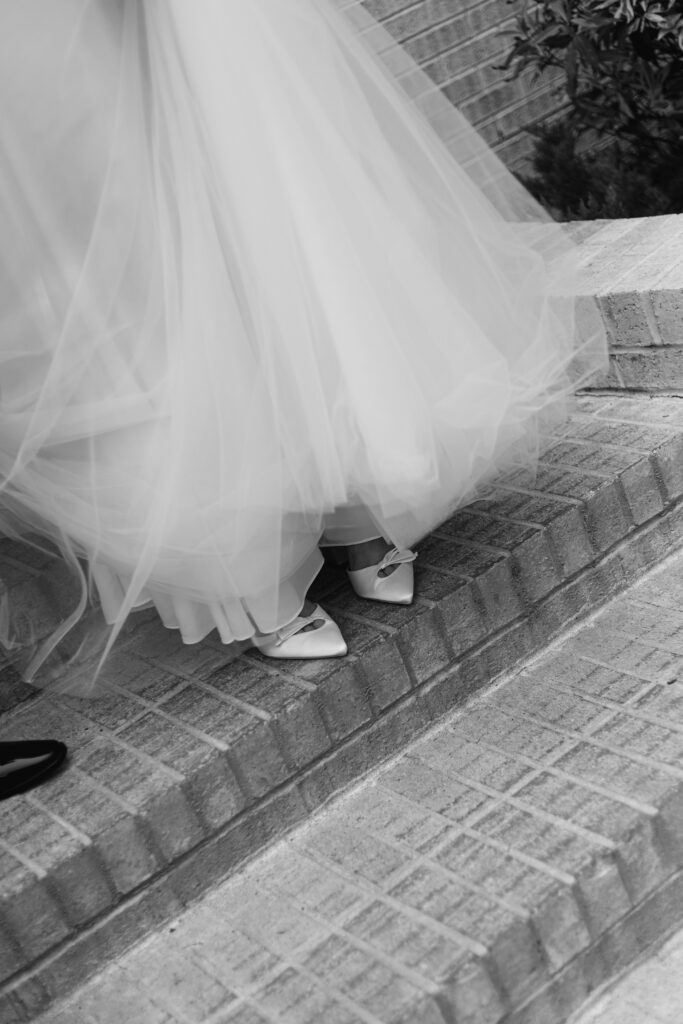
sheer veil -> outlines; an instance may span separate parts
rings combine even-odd
[[[501,462],[523,458],[532,465],[545,418],[562,416],[563,402],[604,359],[604,339],[597,310],[585,301],[576,316],[574,249],[563,229],[552,222],[438,89],[356,0],[3,0],[0,26],[0,534],[58,546],[77,579],[75,603],[65,609],[62,634],[83,616],[88,592],[97,593],[113,638],[133,608],[152,600],[165,623],[193,643],[215,628],[226,643],[274,630],[294,617],[321,564],[318,542],[349,543],[382,533],[400,546],[413,543],[470,498]],[[43,639],[0,593],[0,640],[31,679],[61,633]]]

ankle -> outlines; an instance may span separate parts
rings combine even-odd
[[[314,613],[317,605],[307,597],[306,598],[298,617],[303,618],[310,618]],[[302,628],[301,632],[308,632],[320,628],[323,624],[324,619],[316,619]]]
[[[359,544],[352,545],[347,548],[349,570],[354,571],[364,569],[379,563],[387,552],[391,549],[392,545],[381,536]]]

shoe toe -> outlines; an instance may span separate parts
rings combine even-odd
[[[254,644],[266,657],[282,659],[317,659],[343,657],[348,653],[347,646],[337,625],[320,606],[316,606],[313,613],[302,621],[302,628],[285,639],[279,638],[277,634],[255,640]],[[305,622],[318,623],[314,629],[303,629]]]
[[[380,575],[376,566],[348,573],[351,584],[357,595],[365,599],[388,603],[408,605],[412,603],[414,594],[414,572],[412,563],[398,564],[387,576]]]

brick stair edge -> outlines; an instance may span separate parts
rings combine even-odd
[[[608,516],[610,500],[623,508],[637,507],[638,494],[630,494],[619,478],[587,499],[582,508],[583,526],[591,537],[599,529],[598,553],[586,564],[563,576],[559,585],[534,603],[524,596],[523,613],[501,622],[493,632],[470,643],[457,633],[459,649],[445,667],[439,663],[431,673],[424,660],[408,666],[414,686],[370,722],[344,736],[335,750],[329,751],[172,862],[166,864],[161,872],[76,932],[70,931],[61,944],[14,973],[0,990],[0,1015],[1,1022],[25,1021],[48,1001],[65,995],[100,967],[106,957],[131,945],[150,929],[172,916],[343,789],[353,783],[487,683],[503,676],[566,630],[570,624],[596,610],[683,543],[683,437],[675,436],[655,452],[650,460],[662,495],[663,509],[637,525],[632,516]],[[432,641],[453,652],[444,620],[449,600],[448,596],[420,616],[424,650],[429,650]],[[525,567],[514,554],[508,561],[517,563],[504,582],[518,593],[523,587]],[[407,646],[399,639],[398,650]]]
[[[683,214],[670,214],[661,216],[578,222],[569,225],[568,230],[578,244],[581,263],[579,293],[597,300],[609,340],[609,366],[606,372],[592,382],[591,389],[604,390],[645,391],[649,393],[680,393],[683,389],[683,261],[681,249],[683,234]]]
[[[0,1024],[23,1024],[41,1013],[52,1000],[70,994],[102,966],[104,961],[123,952],[153,928],[162,926],[224,877],[227,862],[241,863],[249,854],[248,816],[239,828],[234,824],[170,867],[165,876],[158,878],[64,946],[44,957],[0,995]],[[677,908],[683,906],[683,832],[656,825],[663,813],[662,808],[653,824],[658,832],[667,835],[666,852],[671,874],[660,884],[647,891],[622,916],[598,933],[587,947],[534,990],[522,1004],[500,1018],[495,1024],[532,1024],[560,1020],[579,1006],[590,992],[638,960],[682,923]],[[273,840],[278,837],[283,817],[291,827],[303,819],[294,783],[272,795],[260,810],[260,822],[250,821],[262,841],[271,828]],[[548,1016],[562,1007],[563,1017]],[[683,784],[679,789],[678,806],[683,800]]]

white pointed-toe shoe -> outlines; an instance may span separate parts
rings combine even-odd
[[[274,633],[263,636],[255,636],[252,640],[253,645],[264,655],[271,658],[286,659],[314,659],[344,657],[349,651],[338,626],[320,606],[316,605],[310,616],[299,616],[290,623]],[[305,629],[311,625],[315,625],[314,629]]]
[[[407,605],[412,602],[414,594],[414,573],[412,564],[417,557],[416,553],[408,549],[399,549],[393,546],[378,563],[362,569],[354,570],[347,570],[347,575],[356,594],[364,599]],[[395,565],[395,570],[387,575],[382,575],[382,571]]]

